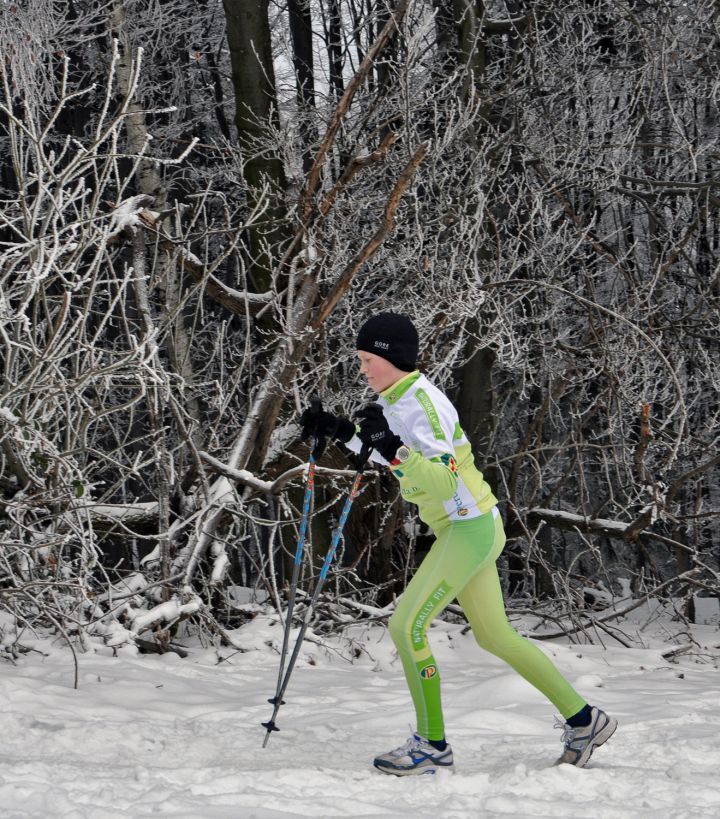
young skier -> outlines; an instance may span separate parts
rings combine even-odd
[[[399,482],[402,498],[417,505],[420,518],[433,530],[436,540],[400,598],[388,628],[400,656],[416,712],[417,730],[405,744],[375,758],[374,766],[384,773],[398,775],[423,774],[453,767],[453,753],[445,737],[441,700],[439,671],[425,635],[430,624],[455,597],[463,609],[479,645],[504,660],[549,699],[564,717],[563,752],[557,762],[585,766],[595,748],[607,741],[618,726],[615,719],[583,700],[542,651],[515,631],[507,620],[496,563],[506,539],[492,490],[475,467],[470,444],[459,423],[457,412],[445,395],[415,368],[419,345],[417,331],[407,316],[382,312],[365,321],[359,332],[356,345],[362,374],[380,399],[358,411],[358,424],[318,408],[304,411],[300,419],[304,437],[312,434],[340,441],[357,453],[364,443],[373,446],[372,461],[386,465]]]

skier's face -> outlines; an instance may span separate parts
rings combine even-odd
[[[402,375],[395,366],[385,359],[375,354],[363,351],[358,351],[357,353],[360,363],[360,372],[366,379],[369,385],[375,392],[379,393],[393,385]]]

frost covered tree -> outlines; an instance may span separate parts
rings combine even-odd
[[[4,376],[0,397],[1,505],[0,602],[12,629],[51,624],[69,637],[95,632],[116,643],[154,633],[166,645],[178,620],[189,616],[223,634],[244,615],[231,605],[236,586],[256,586],[278,600],[298,520],[299,482],[308,449],[297,440],[296,413],[316,390],[336,410],[351,411],[364,399],[353,360],[355,331],[371,310],[394,309],[411,314],[423,337],[422,368],[451,391],[508,523],[507,582],[518,598],[562,599],[574,614],[592,599],[623,592],[717,593],[718,359],[718,22],[706,4],[566,0],[562,3],[316,0],[185,5],[181,2],[77,4],[68,9],[29,0],[2,8],[0,79],[0,355]],[[376,475],[350,521],[334,590],[345,599],[387,603],[400,590],[424,535],[385,477]],[[313,548],[322,552],[348,475],[342,454],[328,452],[313,529]]]

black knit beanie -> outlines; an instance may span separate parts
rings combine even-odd
[[[373,353],[385,359],[401,370],[409,372],[415,370],[419,346],[418,334],[410,319],[405,315],[388,312],[376,314],[364,322],[358,333],[356,348],[362,351]]]

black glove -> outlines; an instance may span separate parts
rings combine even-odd
[[[355,426],[350,420],[323,410],[320,398],[313,398],[310,407],[304,410],[299,419],[301,430],[301,435],[304,440],[313,435],[319,441],[327,439],[336,440],[343,442],[349,441],[355,433]]]
[[[400,437],[394,434],[389,427],[380,405],[376,403],[371,403],[363,408],[356,414],[359,424],[358,436],[363,443],[369,445],[378,452],[389,462],[393,460],[398,449],[403,443]]]

